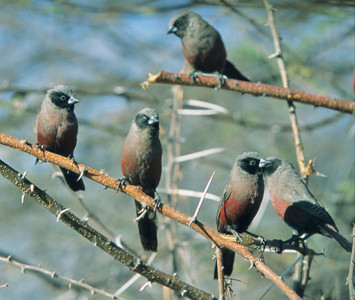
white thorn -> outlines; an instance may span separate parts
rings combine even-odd
[[[139,289],[140,293],[142,291],[147,287],[152,287],[152,285],[150,281],[148,281]]]
[[[64,209],[58,213],[57,218],[57,223],[58,223],[62,215],[63,214],[70,210],[70,208],[65,208],[67,209]]]

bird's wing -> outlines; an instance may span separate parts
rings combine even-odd
[[[217,212],[216,218],[217,228],[219,227],[219,219],[221,211],[224,205],[229,198],[230,198],[231,194],[232,191],[231,186],[228,182],[225,187],[219,203],[219,206]]]
[[[321,206],[317,204],[312,203],[306,200],[303,200],[293,203],[293,206],[300,208],[320,220],[322,224],[328,224],[335,228],[337,232],[337,230],[334,221],[327,211]]]

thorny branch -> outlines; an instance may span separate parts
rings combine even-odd
[[[150,95],[146,93],[139,93],[131,91],[124,87],[120,86],[118,86],[111,88],[100,88],[102,89],[94,88],[84,88],[86,89],[75,88],[75,93],[80,94],[91,96],[98,96],[96,95],[105,96],[103,95],[110,96],[118,96],[124,98],[129,101],[134,99],[137,100],[142,100],[153,103],[157,103],[157,99]],[[13,92],[18,94],[25,95],[31,93],[37,93],[46,94],[48,88],[27,88],[16,86],[11,86],[6,84],[4,85],[0,85],[0,92]]]
[[[282,81],[284,88],[289,89],[289,81],[285,65],[282,54],[282,49],[280,41],[280,37],[277,30],[275,25],[274,14],[274,10],[268,0],[263,0],[268,16],[268,25],[270,28],[272,33],[275,49],[275,53],[268,58],[272,58],[276,59],[279,68]],[[290,118],[291,126],[294,138],[294,142],[296,150],[297,159],[301,175],[304,180],[308,177],[305,170],[305,159],[304,155],[303,146],[301,139],[296,112],[296,109],[291,99],[288,99],[289,114]]]
[[[181,152],[181,116],[176,112],[182,107],[183,91],[180,86],[172,87],[172,92],[173,96],[170,110],[168,111],[170,123],[169,126],[167,146],[167,162],[165,168],[165,186],[167,190],[177,189],[178,185],[178,176],[180,168],[180,164],[175,159],[180,156]],[[172,268],[174,274],[179,274],[178,263],[179,256],[178,249],[178,242],[176,239],[176,234],[177,230],[176,225],[172,220],[167,218],[166,221],[167,225],[166,230],[168,244],[171,258]],[[168,193],[167,200],[168,205],[174,208],[178,198],[176,194]],[[188,270],[187,274],[191,273]]]
[[[22,272],[30,271],[33,272],[40,273],[51,278],[55,278],[69,283],[69,287],[73,286],[77,286],[87,290],[89,290],[92,295],[97,294],[98,294],[114,299],[119,299],[114,295],[110,293],[109,293],[104,290],[98,289],[84,282],[84,280],[76,280],[58,274],[54,271],[50,271],[40,266],[35,266],[22,263],[16,260],[10,256],[5,257],[0,255],[0,261],[2,261],[8,263],[17,267],[21,269]]]
[[[309,174],[316,173],[313,169],[313,163],[310,161],[306,167],[305,162],[304,150],[299,129],[295,106],[292,100],[295,99],[288,99],[289,114],[296,152],[297,159],[299,167],[299,170],[303,180],[307,183]],[[268,58],[275,58],[279,68],[282,81],[284,88],[289,89],[289,81],[285,65],[282,54],[282,49],[279,34],[275,25],[274,14],[274,9],[268,0],[263,0],[268,16],[268,26],[270,27],[276,52]],[[296,265],[294,276],[294,289],[302,298],[309,278],[309,274],[313,257],[313,255],[308,255]]]
[[[112,189],[116,190],[118,186],[117,180],[82,164],[74,165],[72,160],[48,151],[43,150],[25,141],[0,133],[0,144],[28,153],[44,161],[50,162],[79,174],[81,169],[85,169],[84,176],[96,182]],[[151,274],[153,277],[153,280],[165,286],[172,285],[177,283],[176,278],[170,276],[149,268],[132,256],[127,254],[121,249],[100,234],[67,211],[60,215],[64,208],[60,206],[55,206],[56,202],[44,202],[40,197],[39,201],[54,214],[59,216],[62,221],[67,221],[69,216],[75,219],[80,225],[80,229],[86,229],[90,230],[88,235],[84,237],[90,237],[99,247],[99,241],[104,251],[106,247],[110,254],[113,250],[117,255],[117,259],[122,255],[132,260],[130,267],[134,271],[143,273],[142,275],[146,277]],[[254,256],[249,248],[239,244],[227,240],[217,233],[201,223],[197,221],[191,224],[190,228],[199,233],[220,247],[224,247],[234,251],[258,270],[273,282],[291,299],[300,299],[298,295],[276,274],[258,258]],[[129,195],[144,205],[154,209],[155,205],[153,199],[142,192],[142,188],[138,186],[127,185],[122,187],[121,191]],[[156,211],[186,226],[189,224],[191,217],[161,203],[161,205]],[[22,185],[28,179],[18,180],[22,177],[17,175],[14,182]],[[26,193],[33,195],[29,184],[22,189]],[[48,196],[43,191],[37,190],[43,197],[48,200]],[[178,285],[175,289],[181,292],[181,285]],[[189,290],[183,295],[189,298]],[[191,291],[198,291],[190,285]],[[206,298],[212,298],[207,293]],[[158,272],[158,274],[152,274],[151,273]]]
[[[44,192],[37,187],[28,180],[24,176],[13,169],[0,159],[0,172],[3,176],[22,190],[26,194],[32,197],[50,212],[57,217],[57,220],[62,222],[77,232],[117,260],[121,262],[131,270],[144,276],[151,282],[155,282],[168,287],[174,290],[182,296],[193,299],[213,299],[213,296],[194,287],[182,281],[176,277],[170,275],[154,269],[143,263],[140,259],[135,257],[119,247],[100,233],[74,215]],[[46,155],[51,156],[48,152]]]
[[[242,236],[243,241],[242,245],[249,246],[257,246],[264,251],[268,251],[280,254],[284,252],[300,253],[303,255],[309,255],[313,256],[318,255],[324,255],[324,253],[318,253],[313,250],[303,246],[297,243],[294,243],[277,239],[272,240],[268,240],[261,237],[254,236],[247,233],[241,233],[241,238]],[[230,234],[219,234],[230,241],[235,241],[235,236]]]
[[[256,96],[262,96],[275,98],[288,101],[293,101],[316,106],[322,107],[339,111],[349,114],[353,114],[355,110],[355,103],[347,100],[337,99],[288,88],[279,87],[265,84],[248,82],[226,79],[225,84],[220,88],[231,91],[238,92],[243,94],[247,93]],[[188,74],[176,73],[161,71],[155,75],[150,74],[147,80],[141,84],[143,88],[147,88],[152,83],[162,83],[183,85],[190,86],[196,86],[213,88],[217,88],[221,82],[215,75],[198,75],[194,82]]]
[[[218,280],[219,300],[224,300],[225,298],[225,294],[224,289],[225,285],[224,281],[223,262],[223,258],[222,251],[220,248],[216,247],[216,252],[217,270]]]

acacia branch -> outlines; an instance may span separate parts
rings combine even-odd
[[[28,153],[44,161],[50,162],[61,167],[79,174],[81,170],[85,169],[84,176],[111,189],[117,190],[118,184],[117,180],[107,175],[103,172],[99,172],[82,164],[74,164],[72,160],[37,147],[24,140],[21,140],[2,133],[0,133],[0,144]],[[223,247],[231,250],[235,252],[247,261],[259,271],[272,281],[291,299],[300,299],[298,295],[275,273],[258,258],[254,256],[249,248],[226,239],[218,233],[199,222],[195,221],[189,227],[213,242],[219,247]],[[155,208],[155,203],[152,198],[143,193],[141,187],[128,185],[121,186],[121,191],[139,201],[144,206],[150,206],[151,210]],[[188,227],[191,217],[181,212],[162,204],[156,209],[160,213]],[[106,239],[103,244],[116,251],[124,251],[111,242]],[[172,283],[168,280],[160,280],[163,282],[158,282],[155,274],[152,280],[165,285]],[[141,264],[136,267],[132,269],[137,272],[140,271]],[[30,194],[32,192],[27,186],[23,191]],[[56,215],[63,210],[57,208],[53,211]],[[50,204],[49,208],[45,202],[45,207],[50,210],[54,209]],[[65,212],[63,216],[72,215],[70,212]],[[142,272],[146,278],[150,273]],[[87,224],[83,223],[84,227],[89,227]],[[106,245],[107,241],[110,245]],[[79,218],[77,221],[81,222]],[[162,272],[156,271],[162,274]]]
[[[290,120],[291,124],[299,169],[301,176],[307,185],[308,176],[315,171],[313,170],[311,161],[306,168],[305,162],[304,149],[301,138],[295,106],[291,98],[288,102]],[[274,9],[268,0],[263,0],[267,12],[268,22],[272,35],[275,49],[275,53],[268,58],[275,58],[277,62],[279,69],[284,89],[285,88],[289,89],[289,81],[285,64],[283,58],[280,37],[275,24],[274,15]],[[309,274],[313,257],[313,255],[307,256],[297,264],[294,274],[294,289],[302,298],[309,278]],[[307,167],[310,167],[310,173],[307,172]],[[305,263],[307,259],[309,263]]]
[[[84,280],[75,280],[71,278],[64,276],[60,275],[56,272],[47,270],[40,266],[35,266],[22,263],[16,260],[10,255],[6,257],[0,255],[0,261],[5,262],[20,268],[23,273],[29,271],[42,274],[50,278],[55,278],[63,281],[69,283],[69,287],[77,286],[90,291],[91,295],[98,294],[114,299],[119,299],[115,295],[105,291],[101,289],[96,288],[84,282]]]
[[[268,25],[270,28],[272,35],[275,49],[275,53],[268,58],[275,58],[279,69],[284,89],[285,88],[289,89],[289,81],[287,72],[282,53],[282,49],[280,40],[280,36],[277,30],[275,25],[274,14],[274,10],[269,1],[267,0],[263,0],[267,12],[268,18]],[[296,109],[294,105],[292,100],[288,101],[289,110],[289,114],[296,152],[299,168],[301,175],[304,180],[307,180],[307,174],[305,165],[305,161],[304,150],[302,142],[296,113]]]
[[[311,249],[307,247],[301,246],[297,243],[293,243],[288,241],[283,241],[278,239],[270,240],[264,239],[263,237],[249,234],[250,233],[240,233],[241,238],[242,236],[243,241],[242,245],[249,246],[257,246],[265,251],[267,250],[271,252],[280,254],[284,252],[289,252],[300,253],[303,255],[312,255],[310,256],[324,255],[324,252],[318,253]],[[219,234],[224,238],[230,241],[235,241],[235,236],[231,234]]]
[[[225,84],[220,88],[223,89],[238,92],[245,94],[246,93],[256,96],[263,96],[275,98],[287,101],[293,101],[318,107],[322,107],[339,111],[345,113],[354,114],[355,110],[355,103],[350,101],[340,99],[336,99],[293,89],[279,87],[266,84],[247,82],[229,79],[225,79]],[[161,71],[156,75],[150,74],[147,80],[141,84],[143,88],[147,88],[151,83],[162,83],[204,87],[216,88],[220,85],[220,81],[217,76],[209,75],[198,75],[194,82],[188,74],[176,73]]]
[[[182,106],[182,102],[184,93],[180,86],[175,86],[172,90],[173,97],[172,102],[172,106],[169,112],[170,116],[170,121],[168,135],[168,141],[166,146],[167,150],[167,162],[165,168],[165,186],[167,190],[176,189],[178,188],[178,176],[180,168],[180,164],[175,159],[181,155],[181,116],[177,112]],[[176,236],[176,223],[169,220],[166,232],[167,234],[167,238],[170,254],[171,252],[172,269],[174,273],[178,274],[178,251]],[[178,198],[176,194],[168,193],[167,202],[170,207],[175,207]],[[187,274],[191,273],[187,269]]]
[[[224,280],[223,261],[223,256],[222,251],[220,248],[216,247],[216,252],[217,270],[218,285],[219,293],[219,300],[225,300],[224,286],[225,286]]]
[[[13,169],[0,159],[0,173],[8,180],[14,184],[23,191],[23,193],[28,195],[38,202],[61,221],[97,246],[130,269],[130,270],[140,274],[145,277],[151,282],[155,282],[168,287],[172,289],[181,295],[191,299],[213,299],[213,296],[186,283],[176,277],[154,269],[143,263],[140,259],[135,257],[124,250],[76,216],[53,199],[42,190],[37,187],[31,182],[25,178],[26,177]],[[90,286],[85,287],[92,290]],[[54,278],[55,273],[52,273]]]
[[[75,88],[75,93],[84,95],[93,96],[115,96],[124,98],[128,101],[135,100],[140,100],[152,103],[157,103],[157,99],[149,94],[145,94],[132,91],[124,87],[120,86],[116,86],[112,88]],[[42,88],[30,88],[17,86],[7,85],[0,85],[0,92],[13,92],[18,94],[25,95],[31,93],[37,93],[46,94],[49,88],[50,87]]]

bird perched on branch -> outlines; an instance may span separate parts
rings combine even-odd
[[[133,120],[128,134],[123,144],[121,162],[121,167],[124,178],[129,184],[141,186],[146,194],[155,199],[155,191],[160,181],[162,169],[162,149],[159,137],[159,117],[156,110],[149,108],[144,108],[137,113]],[[145,250],[152,251],[157,251],[157,234],[156,213],[146,209],[137,201],[135,200],[139,232],[142,245]]]
[[[226,51],[221,37],[217,30],[207,22],[199,15],[190,11],[184,11],[170,19],[168,34],[173,33],[182,39],[182,51],[184,56],[193,68],[192,75],[197,71],[208,73],[218,72],[220,75],[224,75],[231,79],[251,81],[239,72],[231,62],[226,59]]]
[[[259,169],[259,164],[262,159],[258,153],[254,152],[245,152],[237,157],[232,168],[228,182],[225,187],[219,205],[216,219],[218,232],[225,233],[231,233],[240,239],[239,234],[246,231],[259,209],[263,197],[264,187],[263,176]],[[228,276],[232,274],[235,253],[227,249],[222,249],[223,262],[224,270],[224,274]],[[216,263],[214,278],[217,279],[217,265]]]
[[[298,236],[291,238],[290,241],[297,240],[304,240],[316,233],[335,239],[346,251],[350,252],[352,248],[352,244],[339,233],[334,221],[327,211],[320,204],[312,194],[302,180],[300,176],[296,171],[291,163],[286,160],[275,157],[270,157],[260,163],[260,166],[266,176],[272,205],[276,213],[292,228],[298,231]],[[304,236],[300,238],[303,234]]]
[[[40,111],[37,117],[37,138],[38,144],[47,150],[66,157],[73,157],[73,153],[77,142],[78,123],[74,111],[74,105],[80,101],[75,98],[73,91],[68,86],[62,85],[58,85],[48,91],[42,103]],[[62,168],[60,168],[69,187],[74,191],[85,190],[85,187],[80,175]]]

